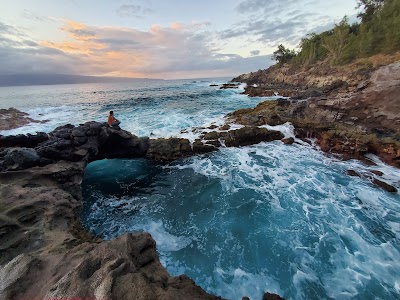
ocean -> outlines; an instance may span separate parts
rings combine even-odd
[[[244,296],[257,300],[267,291],[279,294],[288,299],[400,299],[400,193],[389,193],[373,185],[368,179],[348,176],[346,171],[350,168],[362,174],[376,169],[384,173],[382,179],[400,189],[400,170],[386,165],[376,157],[369,156],[377,165],[368,166],[356,160],[344,161],[323,153],[316,148],[298,140],[296,144],[288,146],[279,141],[238,148],[222,148],[217,152],[179,160],[169,164],[160,164],[144,160],[101,160],[88,165],[82,185],[84,202],[81,216],[84,226],[93,233],[105,239],[111,239],[128,232],[143,231],[151,233],[156,242],[162,263],[172,275],[186,274],[205,290],[228,299],[240,299]],[[157,81],[140,80],[131,83],[89,84],[0,88],[0,108],[15,107],[28,113],[33,119],[50,121],[43,124],[33,123],[18,129],[0,132],[4,135],[42,131],[49,132],[59,125],[84,123],[93,120],[105,122],[109,111],[113,110],[121,123],[121,127],[139,136],[162,137],[185,137],[192,141],[198,136],[190,128],[223,124],[226,113],[242,108],[250,107],[275,98],[250,98],[241,94],[243,87],[236,90],[223,90],[209,85],[225,83],[228,79],[203,79],[199,80]],[[294,136],[291,124],[274,127],[283,131],[286,136]]]

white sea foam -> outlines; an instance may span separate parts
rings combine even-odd
[[[178,251],[190,245],[192,239],[185,237],[175,236],[167,232],[162,222],[158,221],[159,222],[151,222],[150,224],[140,225],[140,224],[135,226],[145,231],[150,233],[157,242],[157,250],[165,252]]]
[[[285,123],[285,124],[273,126],[267,125],[260,126],[260,128],[265,128],[269,130],[273,130],[282,132],[286,138],[292,137],[295,138],[294,130],[294,126],[290,123]]]

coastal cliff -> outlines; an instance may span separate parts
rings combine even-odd
[[[261,102],[256,108],[236,111],[229,116],[233,122],[245,125],[275,125],[291,122],[295,127],[296,136],[300,138],[315,138],[322,151],[341,154],[344,159],[355,158],[365,160],[365,154],[370,153],[375,154],[389,164],[400,168],[400,100],[399,96],[400,86],[400,61],[388,65],[374,68],[362,73],[361,69],[326,75],[315,81],[315,74],[311,73],[304,77],[301,82],[294,81],[295,75],[284,75],[286,68],[275,66],[267,70],[241,76],[232,80],[257,85],[249,87],[245,92],[251,96],[268,95],[272,91],[280,95],[286,95],[293,98]],[[281,77],[274,77],[278,73],[286,78],[284,83]]]
[[[92,161],[107,158],[137,158],[141,157],[162,162],[196,154],[213,151],[222,145],[216,140],[223,135],[230,146],[247,145],[264,141],[269,141],[284,138],[280,132],[250,126],[235,130],[208,132],[203,140],[197,140],[192,146],[188,140],[175,138],[152,140],[146,137],[137,137],[126,131],[95,122],[89,122],[78,126],[68,125],[60,127],[48,134],[40,133],[34,135],[0,136],[0,299],[190,299],[221,299],[205,292],[186,276],[171,277],[160,263],[155,242],[149,234],[145,233],[126,234],[114,240],[104,241],[90,235],[81,225],[79,217],[82,204],[81,184],[86,165]],[[263,299],[281,299],[276,295],[266,293]]]

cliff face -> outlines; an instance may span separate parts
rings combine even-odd
[[[287,64],[281,66],[275,65],[265,70],[260,70],[256,72],[240,75],[231,81],[247,83],[249,86],[246,90],[245,93],[251,96],[272,96],[276,93],[285,97],[289,97],[306,98],[316,96],[320,96],[328,92],[339,89],[344,92],[352,92],[356,91],[358,87],[368,80],[373,72],[383,66],[385,66],[400,60],[400,54],[396,54],[391,56],[378,55],[343,66],[332,66],[328,65],[324,62],[320,62],[308,67],[298,67]],[[259,86],[256,88],[250,87],[255,84]]]

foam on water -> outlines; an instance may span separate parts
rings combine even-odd
[[[303,145],[287,146],[278,141],[249,147],[225,148],[214,154],[195,157],[165,166],[159,166],[143,161],[123,161],[126,170],[136,170],[134,174],[125,173],[125,181],[134,183],[124,195],[127,205],[142,205],[140,209],[122,211],[106,205],[99,207],[110,200],[108,194],[97,180],[91,177],[97,167],[106,164],[109,172],[114,164],[122,164],[117,161],[96,162],[97,166],[89,166],[87,175],[83,183],[85,198],[92,199],[85,204],[83,218],[88,227],[96,233],[108,238],[130,231],[143,230],[153,232],[159,247],[162,262],[173,275],[185,273],[208,291],[230,299],[240,299],[245,295],[258,300],[264,291],[279,293],[288,299],[397,299],[399,295],[400,258],[400,199],[399,194],[390,194],[374,186],[369,180],[347,176],[346,170],[352,168],[361,173],[372,169],[356,161],[345,162],[327,157],[316,149]],[[142,176],[142,171],[150,174],[151,180],[145,185],[135,185],[136,178]],[[383,165],[378,167],[384,169],[386,176],[399,178],[399,170]],[[113,223],[112,231],[92,224],[99,220]],[[93,197],[91,190],[101,192]],[[400,187],[394,178],[395,187]]]

